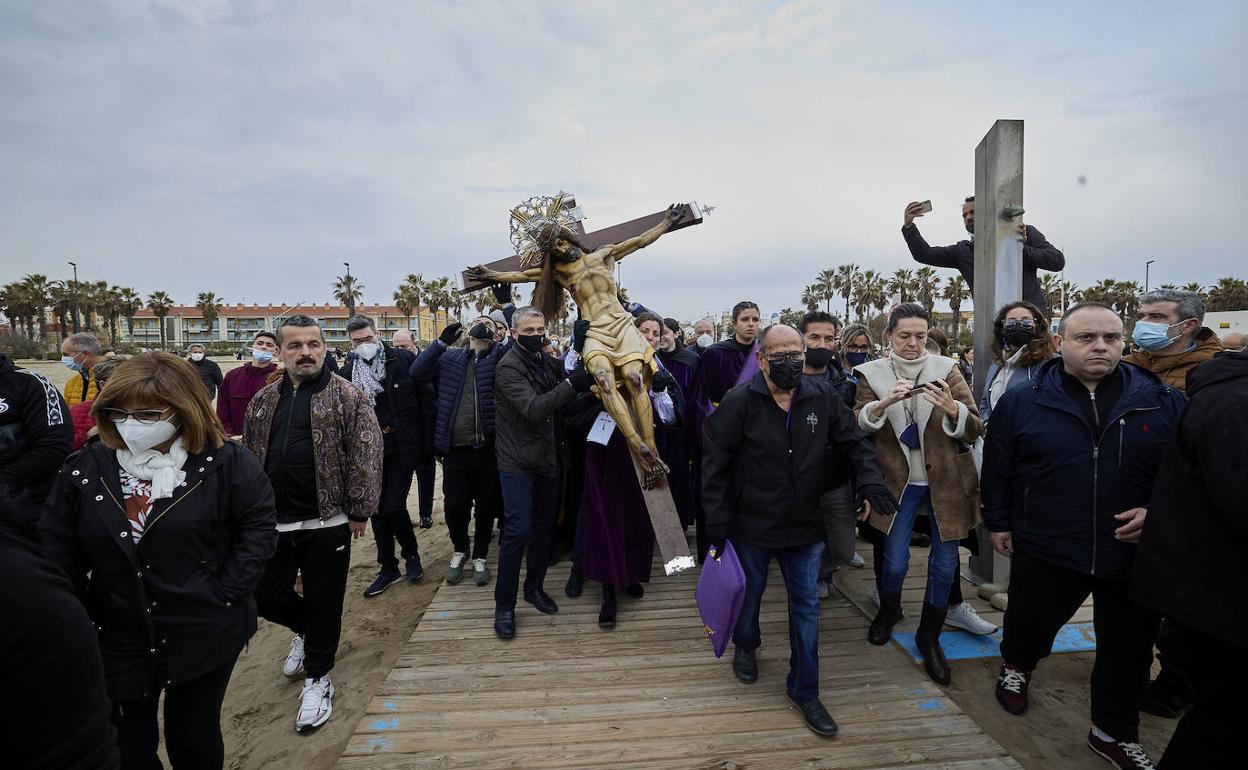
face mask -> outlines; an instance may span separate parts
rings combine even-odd
[[[847,352],[845,355],[846,360],[853,366],[858,366],[868,361],[868,353],[864,351],[860,352]]]
[[[540,335],[517,335],[517,343],[525,350],[531,353],[536,353],[540,352],[543,345],[544,337]]]
[[[61,356],[61,362],[68,368],[76,372],[80,372],[84,368],[83,364],[76,362],[74,356]]]
[[[274,356],[273,352],[261,349],[253,348],[251,352],[252,357],[255,362],[262,364],[268,363]]]
[[[1156,322],[1139,321],[1134,328],[1132,335],[1134,342],[1142,348],[1149,351],[1157,351],[1166,347],[1174,342],[1174,338],[1169,337],[1167,333],[1169,328],[1180,325],[1182,321],[1178,323],[1169,325]]]
[[[492,325],[488,325],[484,323],[478,323],[470,328],[469,335],[472,338],[482,340],[493,340],[495,331]]]
[[[800,378],[803,367],[803,362],[786,360],[781,362],[769,362],[769,378],[776,387],[782,390],[790,390],[796,387]]]
[[[154,423],[142,423],[129,416],[126,419],[115,424],[119,434],[129,450],[135,454],[141,453],[167,441],[175,435],[178,428],[171,422],[164,420]]]
[[[1031,343],[1035,338],[1033,331],[1023,327],[1016,327],[1004,331],[1003,336],[1005,343],[1012,348],[1021,348]]]
[[[698,347],[704,349],[709,347],[713,344],[713,340],[710,334],[706,333],[703,333],[697,337],[695,342]]]
[[[192,361],[197,362],[202,361],[204,357],[204,353],[191,353],[190,357]]]
[[[821,369],[827,367],[833,358],[833,351],[829,349],[824,348],[820,349],[807,349],[805,358],[806,364],[815,369]]]
[[[379,345],[374,342],[367,342],[356,347],[355,351],[363,360],[370,361],[375,358],[379,351]]]

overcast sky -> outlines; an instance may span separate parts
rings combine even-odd
[[[719,207],[704,225],[675,233],[623,262],[623,282],[635,299],[683,320],[751,298],[769,312],[793,305],[818,270],[849,261],[884,272],[913,266],[898,230],[906,201],[931,198],[935,210],[919,222],[930,243],[949,243],[964,237],[957,207],[973,186],[973,150],[995,118],[1025,119],[1025,218],[1067,253],[1067,279],[1085,286],[1105,276],[1140,280],[1151,258],[1153,284],[1247,275],[1243,231],[1248,113],[1248,5],[1238,2],[1013,3],[651,2],[298,2],[0,0],[0,283],[37,271],[62,279],[76,260],[82,278],[168,292],[184,304],[208,290],[231,302],[328,301],[332,279],[349,260],[369,302],[385,302],[406,273],[456,276],[463,266],[508,254],[508,208],[529,195],[575,192],[592,230],[692,199]]]

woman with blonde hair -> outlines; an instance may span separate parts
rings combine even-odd
[[[253,593],[277,539],[272,488],[256,457],[236,443],[227,441],[193,368],[179,357],[158,352],[140,355],[118,366],[92,407],[100,437],[67,462],[46,505],[40,527],[47,557],[64,568],[97,628],[123,768],[159,768],[157,707],[163,690],[166,749],[173,768],[222,768],[224,755],[219,712],[235,660],[258,625]]]
[[[858,390],[854,409],[860,429],[874,440],[889,491],[900,499],[897,513],[889,516],[868,512],[870,525],[885,534],[884,560],[880,582],[880,609],[870,627],[868,640],[878,646],[888,643],[893,627],[901,619],[901,591],[908,567],[910,538],[920,506],[931,510],[931,544],[922,614],[915,639],[928,675],[939,684],[948,684],[951,674],[938,638],[948,612],[948,602],[959,559],[958,543],[979,521],[978,479],[969,448],[983,429],[969,389],[954,360],[926,350],[931,318],[925,307],[905,302],[892,310],[885,332],[892,348],[887,356],[857,366]]]

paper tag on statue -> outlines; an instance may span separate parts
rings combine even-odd
[[[598,416],[591,428],[586,441],[591,442],[598,443],[606,447],[617,425],[608,412],[602,411]]]

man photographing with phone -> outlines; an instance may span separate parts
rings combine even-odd
[[[929,246],[914,223],[915,218],[922,216],[931,210],[930,201],[908,203],[904,211],[902,233],[913,258],[922,264],[959,270],[973,294],[974,288],[974,234],[975,196],[968,196],[962,206],[962,216],[965,228],[972,238],[949,246],[939,247]],[[1050,310],[1046,296],[1039,283],[1036,270],[1060,271],[1064,269],[1065,261],[1063,253],[1045,239],[1044,235],[1033,226],[1020,224],[1020,233],[1024,238],[1023,248],[1022,297],[1048,314]]]

